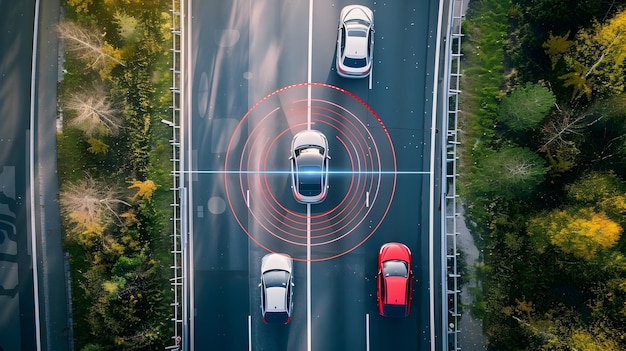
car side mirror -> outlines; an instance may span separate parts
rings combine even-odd
[[[261,287],[262,284],[260,283],[259,282],[258,287]]]

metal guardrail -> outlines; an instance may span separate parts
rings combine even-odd
[[[172,0],[171,14],[172,22],[170,29],[172,36],[172,46],[171,50],[172,65],[171,69],[172,75],[172,85],[170,89],[172,94],[171,111],[171,121],[161,120],[172,128],[172,136],[170,143],[172,150],[172,173],[172,187],[173,199],[171,204],[172,210],[172,216],[170,220],[172,224],[170,237],[172,241],[171,253],[173,257],[171,268],[172,272],[170,283],[175,298],[171,304],[173,311],[172,320],[174,324],[172,339],[172,345],[164,348],[168,350],[180,350],[182,345],[185,324],[183,303],[184,295],[184,252],[181,224],[181,200],[184,195],[181,187],[180,136],[180,120],[181,110],[180,106],[181,78],[181,56],[182,42],[181,38],[182,22],[182,0]]]
[[[444,186],[446,190],[445,201],[445,214],[446,260],[446,271],[447,275],[446,284],[447,305],[448,309],[447,318],[447,351],[460,351],[459,336],[460,331],[458,327],[461,316],[459,308],[460,298],[460,275],[457,264],[459,253],[457,249],[458,222],[460,215],[458,210],[459,202],[459,197],[456,192],[457,170],[457,147],[460,143],[458,139],[459,97],[460,93],[461,65],[461,41],[463,36],[461,24],[464,17],[463,9],[464,5],[464,0],[453,0],[452,4],[449,29],[448,46],[449,60],[447,64],[448,74],[446,143],[445,160],[445,170],[446,178]]]

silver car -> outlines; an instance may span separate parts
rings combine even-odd
[[[286,254],[269,253],[262,258],[261,269],[261,282],[259,285],[261,289],[261,310],[264,323],[282,324],[286,324],[290,322],[293,305],[293,301],[292,297],[294,284],[293,279],[293,263],[292,258]]]
[[[328,154],[328,142],[324,134],[316,130],[306,130],[296,134],[292,140],[290,161],[292,178],[292,188],[294,197],[298,202],[306,204],[314,204],[322,202],[327,197],[328,181],[328,160],[331,158]]]
[[[373,36],[374,30],[373,13],[369,8],[359,5],[350,5],[343,8],[340,14],[337,40],[336,59],[336,67],[338,75],[348,78],[362,78],[368,76],[371,71],[373,56]]]

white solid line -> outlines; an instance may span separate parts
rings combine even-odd
[[[435,206],[434,183],[435,151],[436,129],[436,117],[438,98],[438,87],[439,65],[441,45],[442,26],[443,10],[444,0],[439,1],[437,34],[436,38],[435,61],[433,79],[433,98],[431,116],[431,136],[430,169],[429,210],[429,298],[430,350],[435,351],[436,346],[435,309],[434,261],[434,210]]]
[[[311,205],[307,203],[307,350],[311,351],[311,342],[312,338],[311,331]],[[307,107],[307,129],[311,130],[311,94],[312,72],[312,53],[313,31],[313,0],[309,0],[308,37],[307,81],[308,82],[307,99],[308,106]]]
[[[251,351],[252,349],[252,343],[251,326],[252,322],[251,321],[251,315],[248,315],[248,350]]]
[[[249,190],[246,190],[246,202],[248,209],[250,206],[250,195]]]
[[[311,204],[307,204],[307,350],[311,351],[311,341],[312,337],[311,332]]]
[[[374,65],[372,61],[372,66],[371,71],[369,75],[369,87],[370,91],[372,89],[373,71],[373,67]]]
[[[368,190],[366,193],[366,207],[369,207],[369,196],[370,194]]]
[[[369,314],[366,314],[366,351],[369,351],[370,349],[370,318]]]
[[[309,17],[308,40],[308,55],[307,80],[308,84],[307,89],[308,96],[307,117],[307,129],[311,129],[311,94],[312,72],[312,53],[313,17],[313,0],[309,0]]]
[[[30,170],[30,204],[32,235],[31,241],[32,257],[32,265],[35,318],[35,326],[37,351],[41,351],[41,334],[40,317],[39,294],[38,270],[37,247],[37,234],[35,216],[35,189],[34,173],[35,167],[34,163],[35,137],[35,119],[36,67],[37,57],[38,39],[39,17],[40,1],[37,0],[35,6],[35,16],[33,34],[32,56],[31,69],[30,110],[30,156],[29,164]]]
[[[183,189],[184,199],[187,211],[181,213],[181,223],[187,223],[186,227],[181,224],[181,239],[188,243],[182,247],[187,253],[183,255],[183,279],[187,278],[188,282],[183,285],[183,350],[195,351],[195,309],[193,264],[194,260],[193,214],[190,210],[193,199],[193,176],[190,171],[186,181],[186,185]],[[187,30],[181,30],[181,45],[185,45],[181,51],[181,79],[185,80],[180,82],[181,90],[180,100],[185,108],[181,108],[179,124],[186,132],[181,134],[181,144],[183,149],[187,144],[187,152],[180,152],[180,163],[182,167],[187,166],[189,171],[191,170],[192,152],[191,137],[187,140],[186,136],[191,134],[191,114],[189,108],[192,104],[191,92],[192,76],[192,66],[193,55],[188,55],[188,51],[192,47],[191,22],[193,18],[192,7],[192,0],[188,0],[181,10],[182,22]],[[182,181],[180,186],[185,185],[185,178],[181,177]],[[185,155],[189,155],[189,161],[186,160]]]

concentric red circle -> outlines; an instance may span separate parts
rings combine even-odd
[[[307,260],[307,249],[310,243],[310,261],[319,261],[335,258],[352,251],[372,236],[386,216],[394,196],[396,183],[396,159],[392,140],[381,119],[371,107],[355,95],[341,88],[321,83],[302,83],[282,88],[262,98],[243,116],[230,139],[225,159],[225,185],[227,202],[237,222],[252,241],[269,251],[288,253],[297,260]],[[328,138],[330,159],[329,196],[323,203],[312,205],[308,215],[306,205],[298,204],[292,196],[289,157],[291,141],[296,132],[310,128],[320,130]]]

